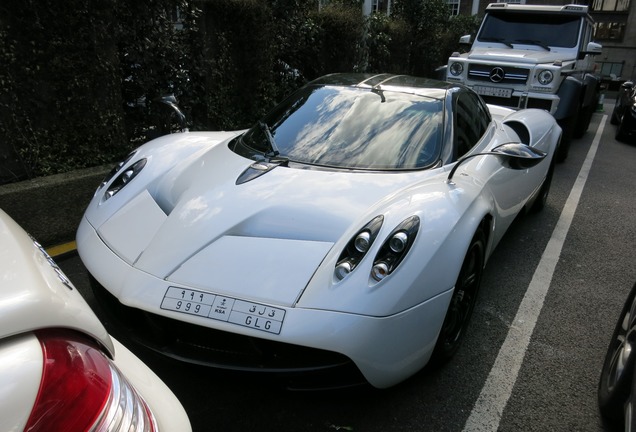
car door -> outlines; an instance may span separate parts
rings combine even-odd
[[[481,193],[488,195],[487,199],[495,199],[495,210],[499,221],[497,231],[503,233],[528,199],[539,185],[538,174],[544,167],[539,168],[543,162],[536,167],[523,170],[512,169],[506,166],[501,158],[487,155],[474,157],[472,161],[466,161],[466,167],[458,169],[458,174],[462,171],[473,178],[473,182],[481,186]],[[493,123],[487,107],[478,95],[470,91],[462,91],[455,94],[453,144],[458,158],[469,153],[479,153],[491,150],[491,142],[494,137],[496,127]]]

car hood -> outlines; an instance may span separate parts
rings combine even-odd
[[[386,173],[350,172],[278,166],[247,182],[237,184],[237,180],[254,162],[235,154],[225,145],[219,145],[190,160],[179,164],[157,178],[138,183],[136,191],[131,190],[136,179],[126,189],[127,197],[120,193],[103,205],[114,205],[117,199],[129,199],[100,224],[88,217],[101,238],[118,256],[137,269],[178,285],[201,288],[225,295],[292,306],[335,243],[347,240],[365,224],[378,214],[379,206],[387,213],[386,204],[417,177],[425,180],[432,173]]]
[[[477,48],[467,54],[468,60],[478,60],[504,62],[510,62],[530,64],[541,64],[552,63],[558,61],[567,61],[569,56],[561,52],[550,52],[544,51],[496,48]]]
[[[114,346],[105,329],[80,294],[48,255],[27,234],[23,229],[4,212],[0,209],[0,338],[7,337],[44,328],[69,328],[91,335],[114,354]]]

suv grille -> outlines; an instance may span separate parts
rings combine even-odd
[[[529,69],[514,67],[504,67],[493,65],[488,65],[470,64],[469,66],[468,75],[470,79],[477,81],[484,81],[498,84],[502,83],[507,84],[525,84],[529,75]]]

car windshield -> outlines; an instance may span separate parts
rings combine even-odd
[[[443,101],[412,94],[386,90],[332,86],[307,86],[288,98],[260,122],[244,134],[240,140],[242,151],[236,146],[234,150],[247,155],[246,148],[254,150],[262,155],[287,159],[291,162],[346,169],[387,170],[408,170],[430,167],[438,161],[441,148],[441,136],[443,117]],[[258,157],[252,153],[249,157]]]
[[[499,42],[507,44],[528,44],[546,47],[553,47],[572,48],[577,45],[581,18],[576,16],[548,14],[522,13],[498,13],[491,12],[486,17],[477,39],[484,42]]]

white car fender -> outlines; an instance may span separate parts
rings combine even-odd
[[[201,154],[212,149],[217,145],[236,135],[240,132],[187,132],[164,135],[141,146],[134,151],[134,155],[129,162],[118,171],[121,172],[127,167],[142,159],[146,158],[147,162],[144,168],[127,187],[108,200],[104,199],[105,192],[118,174],[109,180],[108,184],[99,187],[87,208],[86,215],[95,226],[99,226],[113,215],[112,214],[145,189],[153,190],[153,184],[157,184],[162,179],[175,178],[179,173],[169,173],[173,168],[178,167],[184,169],[189,166],[188,160],[196,161]]]
[[[97,340],[112,354],[114,349],[111,339],[103,326],[74,286],[40,248],[29,238],[20,226],[0,210],[0,239],[7,247],[0,248],[0,261],[12,264],[4,266],[6,270],[2,278],[2,289],[0,289],[0,338],[6,337],[42,328],[58,327],[74,329],[91,335]],[[21,231],[25,235],[13,235]]]
[[[298,301],[297,307],[330,310],[374,316],[390,316],[410,308],[453,288],[470,240],[484,216],[492,212],[494,204],[491,198],[482,196],[470,198],[472,192],[446,184],[444,175],[436,179],[437,185],[426,184],[409,190],[399,197],[395,197],[391,206],[384,203],[376,209],[378,213],[370,212],[365,219],[361,219],[358,227],[351,230],[336,243],[324,260]],[[371,277],[371,270],[375,256],[391,231],[404,220],[413,215],[420,217],[420,228],[413,245],[404,260],[394,272],[379,283]],[[382,228],[373,246],[356,269],[343,280],[337,281],[333,276],[338,257],[351,237],[367,222],[379,213],[382,208],[385,219]],[[407,289],[414,284],[421,286],[420,290]],[[437,271],[446,267],[448,271]]]

